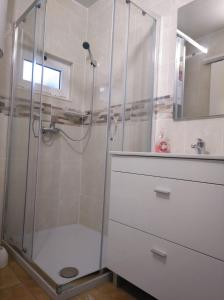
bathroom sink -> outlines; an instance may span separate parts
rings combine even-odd
[[[191,154],[173,153],[165,153],[147,152],[129,152],[123,151],[125,152],[119,151],[110,151],[111,155],[131,156],[135,156],[152,157],[152,156],[157,157],[162,157],[181,158],[197,159],[216,160],[224,160],[224,156],[213,155],[205,154]]]

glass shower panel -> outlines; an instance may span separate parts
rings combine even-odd
[[[124,125],[123,146],[123,150],[126,151],[146,152],[151,150],[151,131],[153,111],[153,100],[155,51],[156,43],[156,20],[134,4],[130,2],[129,7],[129,20],[127,50],[126,90],[124,101]]]
[[[47,130],[42,131],[39,148],[37,191],[35,214],[35,226],[33,256],[34,263],[48,276],[48,280],[60,289],[67,288],[70,283],[76,279],[99,271],[101,267],[101,251],[104,199],[105,171],[107,148],[107,117],[109,101],[111,58],[112,46],[113,0],[99,0],[87,9],[75,1],[60,1],[52,0],[47,2],[45,40],[45,66],[50,67],[53,62],[55,70],[60,69],[62,78],[62,84],[68,88],[68,98],[57,95],[49,88],[43,92],[42,103],[42,126]],[[83,46],[84,41],[89,43],[92,54],[97,63],[95,68],[91,63],[89,53]],[[68,278],[63,277],[63,272],[66,267],[75,268],[74,275]],[[54,132],[46,131],[50,128],[56,128]]]
[[[32,85],[31,98],[30,115],[29,138],[29,146],[27,176],[26,206],[25,208],[24,231],[23,247],[28,257],[32,257],[33,248],[35,208],[36,195],[37,179],[38,165],[39,151],[40,129],[41,111],[42,89],[41,84],[42,80],[42,76],[39,76],[36,72],[37,67],[41,69],[41,74],[42,72],[44,61],[44,36],[45,24],[46,2],[47,1],[43,0],[36,6],[35,34],[35,39],[33,51],[32,70]],[[27,55],[24,58],[24,60],[30,59]]]
[[[5,230],[5,239],[11,244],[21,250],[23,249],[24,218],[26,201],[27,179],[28,158],[29,146],[29,132],[30,122],[31,100],[32,83],[23,81],[21,76],[24,53],[28,54],[30,59],[33,60],[33,55],[35,24],[36,8],[33,8],[23,21],[15,28],[14,54],[13,87],[11,114],[10,151],[8,165],[8,175],[7,198],[6,205]]]
[[[10,145],[8,161],[8,165],[6,203],[6,210],[4,226],[4,239],[18,250],[22,251],[27,258],[31,258],[32,248],[32,240],[33,232],[32,225],[34,217],[34,208],[33,204],[34,199],[35,173],[36,172],[34,163],[37,156],[37,142],[33,134],[36,126],[34,118],[38,118],[40,107],[40,86],[37,90],[34,80],[34,76],[32,74],[32,81],[27,81],[23,79],[23,65],[24,60],[28,60],[32,62],[32,69],[33,71],[37,59],[43,52],[43,24],[39,24],[41,18],[45,7],[38,4],[38,6],[34,5],[21,20],[16,26],[15,31],[13,73],[13,80],[11,108],[10,131]],[[38,111],[35,117],[34,110]]]
[[[130,18],[130,7],[125,0],[116,0],[115,5],[114,37],[113,46],[113,54],[112,77],[111,99],[110,116],[110,134],[109,138],[110,142],[110,151],[121,151],[123,143],[123,126],[122,122],[123,106],[126,90],[126,82],[127,64],[128,38]]]

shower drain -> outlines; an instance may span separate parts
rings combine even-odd
[[[79,272],[79,270],[77,268],[73,267],[66,267],[62,269],[61,269],[59,273],[60,276],[64,278],[72,278],[78,276]]]

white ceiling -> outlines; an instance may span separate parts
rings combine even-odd
[[[224,27],[224,0],[196,0],[180,8],[178,12],[178,29],[179,29],[191,37],[195,39],[203,36],[207,34],[218,30]]]
[[[89,7],[94,4],[94,3],[98,1],[99,0],[74,0],[80,3],[82,5],[88,8]]]

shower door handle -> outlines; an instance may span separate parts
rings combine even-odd
[[[34,118],[36,117],[33,117],[32,124],[32,130],[34,138],[39,138],[40,128],[40,118],[36,119]],[[37,134],[36,131],[35,124],[38,120],[38,125]]]

